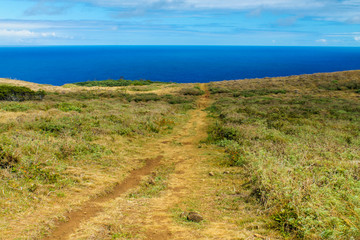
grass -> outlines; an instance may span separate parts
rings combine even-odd
[[[199,188],[170,209],[175,221],[192,229],[204,229],[219,217],[245,231],[253,229],[267,236],[269,224],[286,238],[299,239],[360,239],[360,180],[360,91],[359,87],[360,75],[358,71],[345,72],[210,83],[210,90],[213,103],[207,110],[214,122],[208,129],[207,142],[218,146],[207,146],[211,168],[207,169],[198,179],[205,179],[213,188],[208,189]],[[130,94],[120,88],[99,89],[95,88],[74,88],[56,91],[49,91],[42,97],[29,98],[13,101],[0,101],[0,235],[5,238],[41,238],[51,225],[55,215],[60,219],[66,211],[91,197],[107,192],[111,186],[125,177],[130,171],[144,162],[136,157],[152,153],[152,149],[143,149],[144,144],[171,133],[186,117],[187,111],[194,108],[196,97],[204,93],[197,87],[181,86],[161,92],[156,90],[160,85],[129,85],[136,94]],[[121,224],[128,214],[133,214],[130,208],[125,214],[121,207],[127,204],[135,209],[141,207],[146,209],[146,202],[157,198],[167,187],[170,175],[175,170],[173,165],[164,165],[159,168],[125,199],[117,199],[110,211],[110,217],[98,216],[99,228],[90,229],[98,239],[111,239],[136,238],[142,236],[141,227]],[[200,211],[205,217],[205,223],[192,223],[178,216],[185,211]],[[85,227],[79,234],[87,237],[89,229]],[[180,141],[173,140],[173,146],[181,145]],[[225,154],[214,150],[223,147]],[[140,93],[146,89],[153,92]]]
[[[169,176],[173,172],[175,168],[174,164],[170,165],[162,165],[141,183],[138,189],[129,193],[128,197],[131,198],[139,198],[141,197],[146,198],[150,198],[156,196],[158,196],[161,192],[167,188],[167,180]]]
[[[248,180],[249,197],[262,206],[263,213],[271,217],[273,227],[277,228],[283,235],[292,238],[317,239],[360,239],[360,205],[358,200],[360,196],[359,165],[360,153],[360,98],[358,90],[360,82],[360,73],[355,71],[337,73],[306,75],[286,77],[222,82],[211,84],[210,89],[215,102],[208,110],[210,115],[216,120],[209,130],[208,141],[224,148],[228,155],[223,164],[241,169]]]
[[[104,190],[100,187],[113,182],[119,173],[125,174],[141,162],[132,160],[132,151],[138,151],[138,144],[171,133],[173,127],[184,119],[188,110],[193,108],[195,97],[177,94],[171,95],[143,94],[126,94],[116,91],[106,91],[94,90],[88,91],[79,90],[59,93],[49,91],[42,101],[34,100],[19,102],[0,101],[0,112],[4,118],[0,126],[0,217],[7,220],[0,232],[5,233],[11,220],[30,212],[34,212],[44,204],[53,204],[67,200],[69,205],[74,204],[69,197],[76,196],[76,192],[87,189],[94,195]],[[155,177],[156,186],[163,186],[162,180],[166,171],[159,170],[160,175]],[[48,212],[42,214],[37,220],[45,221]],[[32,237],[36,238],[42,234],[32,230]],[[155,194],[158,190],[150,190],[149,194]],[[17,231],[17,234],[26,234],[26,228],[23,233]],[[19,111],[20,115],[13,115]]]

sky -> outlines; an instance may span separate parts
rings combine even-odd
[[[360,46],[360,0],[101,0],[0,0],[0,45],[5,46],[74,45],[243,45],[288,46]]]

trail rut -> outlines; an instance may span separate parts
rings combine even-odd
[[[158,165],[163,157],[161,155],[154,159],[145,159],[145,165],[141,168],[133,170],[127,178],[122,182],[114,187],[112,191],[104,195],[88,201],[80,207],[80,209],[71,212],[65,216],[68,220],[65,222],[57,222],[55,231],[51,232],[53,233],[43,240],[63,240],[68,239],[70,235],[80,224],[82,222],[93,217],[102,210],[102,207],[98,204],[104,202],[109,201],[118,197],[130,189],[138,185],[141,180],[141,177],[147,175]]]

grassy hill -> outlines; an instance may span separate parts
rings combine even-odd
[[[273,224],[286,236],[310,239],[360,239],[360,180],[360,71],[344,72],[319,74],[211,83],[210,90],[215,101],[208,111],[217,121],[210,127],[208,141],[225,148],[229,156],[223,163],[242,168],[244,176],[249,180],[245,187],[251,189],[250,197],[256,200],[262,207],[262,211],[273,219]]]
[[[98,216],[86,219],[74,231],[71,239],[147,239],[158,231],[171,240],[175,233],[182,238],[212,239],[220,237],[258,239],[269,237],[273,239],[360,239],[360,70],[273,78],[236,80],[201,84],[131,84],[123,85],[111,82],[84,84],[80,86],[55,87],[16,81],[17,87],[8,87],[12,80],[1,80],[5,94],[19,90],[19,96],[26,95],[24,99],[4,97],[0,102],[0,239],[39,239],[48,235],[62,222],[70,221],[66,214],[80,208],[88,201],[108,194],[136,169],[140,169],[152,159],[159,159],[158,166],[125,197],[108,200]],[[194,223],[178,216],[183,210],[200,212],[206,217],[202,223]],[[163,221],[161,228],[157,229],[158,221]]]

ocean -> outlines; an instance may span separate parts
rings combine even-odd
[[[155,81],[176,82],[180,83],[217,81],[250,78],[256,78],[282,76],[360,69],[360,47],[273,47],[241,46],[68,46],[52,47],[0,47],[0,78],[10,78],[45,84],[60,85],[82,81],[126,78],[131,80],[144,79]]]

